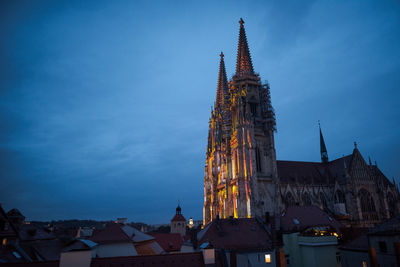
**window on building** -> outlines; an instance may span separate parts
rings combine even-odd
[[[250,103],[250,106],[251,114],[253,117],[257,116],[257,104],[255,103]]]
[[[379,248],[380,252],[385,253],[387,253],[387,245],[385,241],[379,241]]]
[[[271,263],[271,254],[265,254],[265,263]]]
[[[295,201],[293,195],[292,196],[291,192],[287,192],[285,199],[286,205],[289,206],[290,206],[295,204]]]
[[[327,207],[327,202],[325,197],[323,193],[321,191],[319,195],[320,197],[320,199],[323,209],[326,209]]]
[[[367,262],[366,261],[362,261],[362,267],[367,267]]]
[[[362,188],[359,192],[359,198],[361,209],[362,215],[364,220],[377,220],[378,218],[375,207],[374,201],[371,195],[367,190],[363,189]]]
[[[340,190],[337,190],[335,194],[335,203],[345,203],[345,197],[344,193]]]
[[[390,218],[394,217],[396,212],[396,203],[394,199],[393,195],[390,191],[387,196],[387,201],[389,213]]]
[[[341,261],[340,253],[338,251],[336,254],[336,260],[339,265]]]
[[[261,153],[259,148],[257,146],[256,148],[256,166],[257,172],[262,172],[261,159]]]
[[[6,246],[7,242],[7,238],[3,238],[2,242],[2,246]]]

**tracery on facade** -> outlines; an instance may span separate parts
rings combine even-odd
[[[318,205],[327,212],[346,218],[353,223],[373,223],[399,213],[399,205],[400,195],[395,183],[389,182],[376,165],[367,165],[355,145],[353,153],[335,160],[329,161],[326,145],[322,134],[321,125],[319,124],[321,162],[287,161],[276,160],[274,137],[276,126],[275,114],[271,102],[270,86],[268,82],[262,83],[259,75],[254,72],[243,21],[241,18],[237,54],[236,71],[230,80],[227,79],[223,54],[221,51],[216,100],[210,116],[204,183],[204,199],[203,218],[205,225],[217,217],[230,217],[265,216],[266,212],[274,214],[279,213],[290,205]]]
[[[312,204],[310,196],[307,192],[304,192],[302,198],[303,201],[303,205],[310,205]]]
[[[376,211],[374,200],[370,192],[365,189],[360,189],[359,194],[358,192],[361,209],[363,219],[368,220],[378,220],[378,217]]]

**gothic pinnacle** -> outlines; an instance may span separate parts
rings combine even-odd
[[[225,97],[228,93],[228,84],[227,79],[225,66],[224,59],[224,55],[221,51],[220,57],[220,61],[218,79],[217,91],[216,102],[216,108],[217,106],[221,108],[222,108],[224,104],[224,101]]]
[[[320,137],[320,145],[321,161],[324,163],[328,162],[328,156],[326,147],[322,133],[321,127],[320,125],[320,121],[318,121]]]
[[[236,75],[241,76],[239,75],[248,74],[254,74],[254,72],[250,54],[247,41],[244,25],[244,22],[242,18],[241,18],[239,22],[240,24],[239,41],[238,46],[237,56]]]

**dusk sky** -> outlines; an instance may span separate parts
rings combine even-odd
[[[320,161],[318,123],[320,119],[330,160],[352,153],[354,140],[366,161],[369,155],[389,179],[400,181],[400,1],[394,1],[98,1],[5,1],[0,2],[0,202],[6,210],[16,207],[30,220],[71,219],[91,219],[112,220],[118,217],[127,217],[129,221],[152,223],[167,223],[173,216],[179,199],[185,218],[202,219],[204,170],[210,108],[215,100],[220,51],[224,52],[228,79],[234,74],[239,28],[238,20],[243,17],[255,71],[271,84],[271,96],[277,119],[276,148],[277,158],[281,160]]]

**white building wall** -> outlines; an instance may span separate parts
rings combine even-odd
[[[92,255],[92,251],[90,250],[86,250],[84,251],[75,251],[65,252],[61,253],[59,267],[90,267]]]
[[[104,244],[98,245],[97,250],[97,256],[100,257],[107,257],[128,256],[137,256],[138,254],[133,244],[134,243],[115,243],[111,244]]]
[[[276,266],[275,252],[250,252],[248,253],[238,253],[237,256],[237,266],[242,266],[261,267],[269,267]],[[265,257],[266,253],[270,255],[271,262],[270,263],[266,263],[265,261]]]

